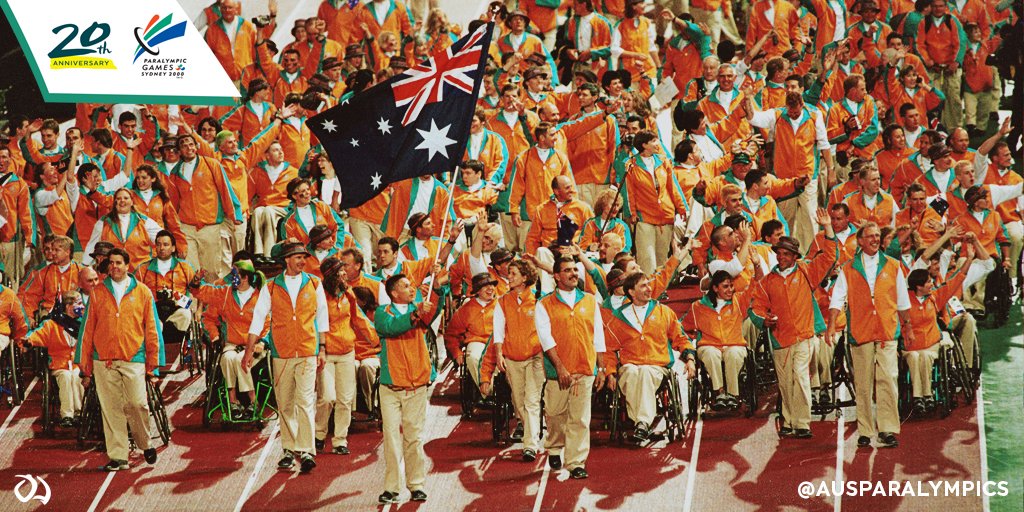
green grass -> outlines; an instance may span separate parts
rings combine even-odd
[[[1024,437],[1024,399],[1021,394],[1024,389],[1024,331],[1020,304],[1013,304],[1009,322],[999,329],[982,328],[979,333],[983,357],[983,390],[989,481],[1008,481],[1010,493],[1005,497],[994,496],[990,498],[991,510],[995,512],[1021,512],[1024,508],[1024,452],[1020,442]]]

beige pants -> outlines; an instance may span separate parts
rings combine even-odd
[[[187,256],[186,261],[192,265],[195,270],[205,269],[217,275],[225,275],[230,267],[230,258],[225,259],[224,239],[222,235],[222,229],[221,225],[206,226],[200,229],[186,224],[181,224],[182,231],[185,235],[187,246]]]
[[[953,127],[958,127],[962,125],[963,111],[963,105],[961,101],[962,69],[958,69],[954,72],[950,72],[942,73],[929,70],[928,72],[932,87],[936,88],[942,91],[946,98],[941,117],[941,121],[949,130]]]
[[[358,245],[364,257],[365,262],[364,267],[368,269],[371,267],[374,260],[374,253],[377,243],[384,235],[379,226],[361,219],[349,217],[348,221],[349,225],[349,230]]]
[[[897,403],[897,381],[898,375],[897,344],[893,341],[863,343],[859,345],[849,345],[853,366],[858,435],[872,437],[878,432],[887,432],[896,434],[900,432],[900,424]]]
[[[129,427],[133,433],[132,438],[138,447],[145,450],[151,447],[149,414],[144,363],[137,363],[122,361],[98,361],[94,362],[94,379],[101,408],[107,454],[111,460],[127,461],[129,453]]]
[[[564,466],[569,470],[584,466],[590,450],[590,439],[591,401],[595,376],[589,375],[578,378],[568,389],[561,389],[557,380],[547,380],[544,393],[545,415],[547,419],[548,433],[545,444],[546,449],[550,455],[557,455],[561,450]]]
[[[430,386],[422,386],[412,390],[394,390],[387,386],[380,386],[380,397],[383,428],[385,468],[385,491],[398,493],[400,482],[400,465],[404,463],[407,488],[411,491],[422,490],[425,480],[427,460],[423,447],[422,431],[425,421]]]
[[[809,367],[811,359],[812,346],[819,343],[818,337],[798,341],[789,347],[774,349],[773,354],[774,361],[782,403],[782,414],[784,421],[784,426],[795,429],[809,429],[811,417],[811,388]]]
[[[966,309],[971,310],[986,311],[984,300],[987,280],[987,275],[976,283],[968,288],[964,293],[962,303]]]
[[[939,343],[937,343],[926,349],[907,351],[903,352],[902,356],[908,368],[911,379],[913,394],[913,398],[928,397],[932,396],[932,371],[934,362],[937,358],[941,347]]]
[[[254,385],[251,373],[242,369],[241,362],[244,353],[236,350],[236,345],[227,343],[222,353],[220,361],[220,365],[224,378],[226,388],[234,390],[237,386],[237,390],[240,394],[254,390]]]
[[[503,231],[505,247],[511,251],[521,251],[525,248],[525,244],[531,221],[523,221],[519,227],[514,227],[511,214],[502,213],[500,216],[500,221]]]
[[[541,429],[540,425],[541,401],[545,378],[542,354],[537,355],[524,361],[516,361],[506,358],[506,375],[511,389],[512,401],[516,414],[522,421],[524,430],[523,441],[523,449],[530,449],[537,453],[540,449]]]
[[[254,239],[254,249],[257,253],[262,252],[265,256],[270,256],[271,251],[277,240],[277,224],[285,215],[285,208],[273,206],[262,206],[256,208],[253,212],[251,221],[253,225]]]
[[[739,396],[739,374],[743,367],[748,349],[744,346],[735,345],[722,347],[712,346],[697,347],[697,354],[704,366],[712,383],[712,388],[717,391],[722,389],[723,385],[722,369],[724,359],[725,379],[725,389],[728,394],[735,396]]]
[[[275,391],[280,417],[282,449],[293,452],[315,454],[314,442],[315,388],[317,369],[317,361],[315,356],[281,359],[273,358],[273,370]]]
[[[463,352],[467,368],[474,383],[479,387],[480,381],[480,367],[481,361],[486,345],[479,342],[471,342],[464,347]]]
[[[60,418],[70,418],[81,412],[84,390],[78,370],[59,369],[61,370],[51,370],[51,374],[55,380],[59,391],[60,407]]]
[[[779,202],[778,206],[789,227],[790,235],[799,241],[802,252],[806,252],[814,238],[818,228],[816,218],[816,214],[818,203],[818,180],[811,179],[799,196]]]
[[[597,199],[602,193],[610,188],[610,186],[606,184],[599,184],[589,183],[587,184],[581,184],[577,186],[579,194],[578,196],[579,200],[593,208]]]
[[[970,367],[972,364],[977,336],[977,323],[972,314],[964,313],[951,319],[948,327],[956,334],[961,343],[965,357],[965,361]]]
[[[654,420],[656,413],[656,393],[665,377],[676,378],[670,369],[662,366],[625,364],[619,370],[619,377],[618,384],[625,398],[628,416],[635,422],[650,426]]]
[[[24,271],[23,250],[24,245],[23,242],[4,242],[0,244],[0,260],[4,267],[4,274],[9,280],[10,286],[13,290],[17,291]]]
[[[377,372],[380,367],[380,360],[375,356],[356,361],[356,378],[359,390],[363,395],[368,407],[372,409],[371,399],[373,391],[373,386],[377,377]]]
[[[347,437],[356,398],[356,367],[354,350],[344,355],[327,355],[327,361],[324,367],[318,374],[318,399],[316,405],[316,439],[326,439],[328,431],[328,425],[332,410],[334,414],[334,431],[332,446],[347,446]]]
[[[247,216],[240,225],[236,225],[231,221],[224,222],[222,225],[222,237],[224,241],[221,247],[224,254],[225,261],[230,265],[233,255],[239,251],[245,249],[245,242],[249,220]]]
[[[636,225],[635,243],[637,263],[645,274],[652,274],[665,263],[672,245],[673,231],[673,224],[657,226],[638,221]]]
[[[831,341],[831,344],[827,343],[824,335],[816,337],[817,341],[812,343],[812,349],[810,369],[810,380],[812,388],[819,388],[829,386],[832,382],[832,361],[834,356],[835,346],[839,341],[841,333],[835,332]]]
[[[711,47],[713,51],[718,45],[723,34],[735,43],[742,43],[743,39],[739,37],[737,28],[734,20],[730,17],[725,16],[723,10],[720,8],[714,11],[706,11],[702,9],[690,6],[690,14],[694,17],[694,21],[699,24],[704,23],[711,29],[712,45]]]
[[[1005,224],[1007,235],[1010,241],[1010,259],[1011,265],[1009,269],[1010,278],[1018,278],[1018,267],[1017,263],[1022,251],[1024,247],[1024,223],[1018,221]]]
[[[1001,94],[1001,88],[995,86],[993,90],[979,93],[964,91],[965,117],[965,125],[975,125],[978,129],[983,131],[987,130],[989,123],[989,117],[991,113],[997,111]]]

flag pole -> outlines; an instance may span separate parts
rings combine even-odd
[[[455,188],[460,177],[461,167],[457,165],[455,170],[449,191],[449,196],[445,211],[444,217],[441,228],[441,239],[447,241],[446,235],[447,225],[451,215],[450,214],[453,208],[454,196]],[[434,254],[431,269],[438,263],[442,245]],[[430,300],[433,290],[433,281],[425,299]],[[445,261],[445,269],[449,265]],[[452,249],[454,251],[454,243]]]

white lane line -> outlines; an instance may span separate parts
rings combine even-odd
[[[975,399],[977,406],[977,421],[979,433],[979,444],[981,459],[981,467],[982,471],[981,480],[987,482],[989,479],[989,470],[987,460],[987,447],[985,423],[984,412],[984,399],[983,395],[981,377],[979,377],[979,384]],[[990,508],[990,498],[987,493],[982,493],[983,499],[983,512],[989,512]]]
[[[697,466],[703,428],[703,417],[701,416],[698,420],[695,431],[693,448],[688,470],[689,472],[687,479],[683,512],[690,512],[692,508],[697,470]]]
[[[840,410],[836,415],[837,423],[836,454],[836,469],[835,482],[842,483],[844,476],[844,471],[843,473],[845,454],[845,424]],[[833,512],[841,512],[841,503],[842,493],[834,497],[834,503]]]
[[[279,421],[275,421],[274,425],[269,434],[267,441],[255,466],[248,479],[245,487],[234,508],[234,512],[239,512],[246,502],[270,453],[280,427]]]
[[[536,499],[533,508],[533,512],[539,512],[541,509],[543,498],[550,473],[550,466],[546,463],[545,463]]]
[[[109,472],[106,477],[104,481],[93,500],[87,512],[94,512],[97,508],[102,498],[114,477],[117,472]]]
[[[14,407],[9,414],[0,428],[0,438],[5,433],[16,414],[24,403],[24,399],[22,403]],[[24,395],[27,398],[39,378],[34,376],[25,390]]]

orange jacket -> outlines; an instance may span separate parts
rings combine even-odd
[[[19,178],[16,173],[12,172],[0,177],[0,188],[2,192],[0,196],[12,218],[6,219],[16,233],[11,237],[0,237],[3,242],[10,242],[16,238],[20,238],[33,245],[38,245],[36,223],[36,216],[31,203],[29,187],[23,179]]]
[[[817,177],[818,167],[816,131],[816,121],[823,115],[819,110],[804,107],[798,121],[798,127],[794,129],[785,108],[779,108],[775,110],[775,138],[774,149],[775,175],[782,179],[806,176],[812,178]]]
[[[259,294],[259,289],[254,289],[252,294],[244,304],[236,291],[233,287],[204,284],[194,291],[197,298],[207,306],[203,319],[204,326],[211,339],[219,339],[227,343],[240,346],[246,346],[248,339],[248,331],[252,321],[253,313]],[[269,324],[264,326],[264,330],[260,337],[265,336],[269,331]]]
[[[851,344],[856,345],[873,342],[883,342],[895,340],[899,334],[899,325],[896,301],[896,284],[901,268],[897,260],[879,253],[879,265],[873,294],[864,275],[862,254],[858,253],[853,259],[841,267],[847,281],[847,306],[846,310]]]
[[[298,128],[287,119],[282,122],[281,128],[278,139],[281,144],[284,155],[284,160],[292,165],[301,164],[311,146],[313,139],[310,131],[306,123],[306,117],[290,118],[295,119],[298,123]]]
[[[536,325],[533,319],[537,300],[533,289],[527,289],[518,294],[511,291],[501,296],[497,301],[496,309],[500,307],[504,322],[503,342],[502,353],[505,358],[515,361],[524,361],[533,357],[541,352],[541,348],[537,334]]]
[[[930,61],[936,65],[949,65],[955,63],[962,64],[966,47],[966,41],[960,38],[964,31],[960,21],[957,17],[951,14],[946,14],[940,23],[936,26],[931,15],[924,16],[918,24],[917,36],[915,40],[917,52],[926,64]]]
[[[564,125],[562,130],[567,136],[567,153],[577,184],[610,184],[614,175],[612,167],[616,149],[620,143],[618,125],[614,116],[599,111],[591,114],[583,114],[573,120],[579,124]]]
[[[330,321],[330,329],[324,336],[327,354],[332,355],[341,355],[351,353],[355,348],[356,339],[366,340],[375,343],[380,342],[371,322],[358,306],[354,293],[349,289],[339,297],[327,296],[328,309]]]
[[[248,216],[250,212],[250,200],[251,194],[249,189],[250,179],[250,169],[263,160],[265,151],[274,141],[280,131],[281,123],[275,121],[252,139],[248,145],[239,149],[234,155],[228,155],[218,152],[214,154],[222,165],[235,196],[238,200],[244,217]]]
[[[538,207],[530,216],[533,222],[530,227],[525,244],[527,253],[534,255],[539,247],[547,247],[557,240],[559,220],[563,216],[569,218],[579,226],[583,226],[593,215],[591,208],[586,204],[578,200],[574,199],[561,206],[552,198]]]
[[[604,329],[594,324],[594,312],[599,306],[594,295],[576,290],[576,303],[571,307],[562,300],[557,291],[549,294],[537,302],[543,305],[554,334],[557,325],[557,336],[555,349],[566,371],[571,374],[594,375],[598,364],[594,340],[595,328]],[[606,365],[612,357],[604,358]],[[548,378],[554,378],[549,373]]]
[[[457,361],[462,359],[463,352],[462,348],[470,343],[489,343],[493,332],[493,314],[497,301],[493,300],[485,304],[481,304],[476,298],[469,298],[454,314],[449,321],[444,334],[445,346],[450,357]]]
[[[445,209],[449,203],[449,189],[445,184],[435,178],[425,181],[420,178],[413,178],[398,182],[392,186],[391,200],[380,226],[385,235],[397,238],[404,230],[413,205],[421,187],[431,187],[429,206],[427,211],[438,230],[442,224],[446,213]],[[448,211],[449,218],[452,218],[453,209]]]
[[[358,219],[365,221],[371,224],[379,226],[382,222],[386,213],[391,200],[391,190],[390,187],[362,205],[349,210],[349,218]]]
[[[47,319],[37,328],[30,333],[27,338],[27,343],[32,346],[46,348],[49,361],[49,370],[74,370],[75,366],[73,362],[77,339],[73,338],[63,327],[53,320]]]
[[[682,319],[682,328],[698,348],[702,346],[722,347],[727,346],[747,346],[747,341],[743,338],[742,327],[750,302],[752,287],[748,287],[742,291],[736,292],[731,301],[727,301],[721,311],[717,311],[707,295],[702,297],[690,305],[690,313]]]
[[[788,50],[796,46],[798,50],[802,49],[802,45],[798,40],[802,33],[799,25],[800,19],[797,6],[786,1],[778,2],[759,1],[750,6],[749,20],[745,40],[746,48],[752,48],[765,34],[774,29],[778,35],[777,38],[769,38],[761,48],[768,58],[779,57]],[[770,6],[774,8],[772,21],[767,20],[766,13]]]
[[[285,167],[274,182],[271,182],[267,168],[269,164],[263,160],[249,172],[249,190],[253,209],[264,206],[287,207],[290,201],[287,196],[287,184],[293,179],[298,177],[298,170],[293,166],[285,162]]]
[[[651,56],[652,50],[656,52],[658,47],[654,47],[649,38],[650,21],[641,14],[633,18],[623,18],[614,29],[619,33],[620,46],[622,50],[641,54],[641,57],[630,57],[622,56],[619,60],[619,68],[630,72],[634,87],[641,83],[641,76],[654,78],[659,68]]]
[[[294,77],[289,77],[282,66],[274,61],[266,44],[256,47],[256,55],[272,92],[272,103],[277,106],[283,106],[285,97],[290,93],[303,94],[308,86],[304,68],[300,65],[296,72]],[[311,72],[316,72],[315,66]]]
[[[75,361],[85,373],[91,375],[94,361],[124,361],[145,364],[147,371],[152,371],[165,364],[163,341],[152,292],[146,287],[141,285],[129,274],[127,288],[119,304],[115,297],[112,278],[108,277],[92,291],[84,316],[75,355]]]
[[[71,200],[66,188],[58,191],[58,200],[49,206],[44,216],[39,215],[37,210],[37,217],[46,234],[65,235],[70,234],[74,221],[73,207],[70,202]],[[35,205],[39,208],[39,192],[45,189],[46,191],[51,192],[55,191],[55,187],[44,187],[36,190],[34,200]]]
[[[843,202],[849,207],[850,211],[849,219],[851,223],[861,223],[865,221],[875,222],[879,227],[890,226],[894,226],[894,219],[895,213],[898,208],[892,196],[880,190],[876,196],[877,199],[874,208],[868,208],[865,203],[865,197],[862,191],[855,192],[846,197]]]
[[[231,80],[236,81],[240,79],[242,70],[255,60],[253,53],[257,36],[257,28],[250,21],[243,19],[240,15],[233,45],[222,20],[217,20],[208,26],[205,38],[207,43]],[[260,30],[265,33],[268,38],[272,32],[265,29]]]
[[[695,350],[689,339],[683,334],[680,322],[675,312],[669,307],[652,300],[647,306],[639,311],[628,302],[618,309],[612,311],[610,317],[605,323],[606,342],[609,352],[618,350],[618,359],[609,357],[608,369],[609,373],[616,373],[618,365],[631,364],[641,366],[652,366],[671,367],[675,359],[673,349],[682,353],[684,358]],[[634,323],[639,323],[643,329],[638,329]]]
[[[198,156],[191,182],[186,181],[182,169],[183,161],[178,163],[167,178],[167,192],[172,203],[177,205],[181,223],[199,228],[221,223],[227,220],[244,220],[239,200],[230,185],[225,171],[219,162],[212,158]]]
[[[673,224],[676,214],[686,214],[687,208],[685,196],[673,170],[671,161],[656,154],[652,156],[655,169],[648,169],[640,155],[634,156],[627,164],[623,195],[625,199],[624,210],[629,211],[631,216],[641,222],[654,225]]]
[[[851,158],[857,158],[870,159],[881,147],[879,123],[875,102],[870,96],[866,96],[863,102],[858,104],[853,103],[846,99],[835,102],[829,110],[826,120],[827,133],[830,141],[834,144],[836,151],[847,151]],[[847,133],[843,130],[846,119],[854,115],[859,118],[860,128]]]
[[[64,292],[78,289],[79,273],[84,266],[72,260],[63,272],[55,263],[50,263],[35,272],[23,282],[21,292],[19,297],[29,318],[34,318],[37,310],[41,308],[47,314],[53,306],[57,297]]]
[[[844,69],[842,63],[837,67],[836,71],[829,74],[822,92],[822,99],[827,99],[833,102],[839,102],[845,97],[844,84],[845,79],[854,74],[864,74],[864,67],[858,62],[851,59],[848,64],[848,68]]]
[[[29,318],[16,293],[13,289],[0,285],[0,334],[5,335],[13,339],[19,339],[24,337],[28,332],[27,318]]]
[[[482,219],[486,219],[487,211],[487,207],[496,204],[499,195],[497,191],[488,186],[483,186],[472,192],[462,186],[456,185],[454,189],[453,207],[457,218],[462,219],[468,219],[475,216],[478,220]]]
[[[171,268],[167,274],[160,274],[158,270],[158,260],[154,258],[139,265],[136,269],[134,274],[139,283],[146,285],[155,295],[162,290],[168,289],[184,295],[188,290],[188,284],[194,277],[196,272],[188,262],[172,256]]]
[[[373,2],[367,2],[358,7],[350,38],[356,42],[368,38],[376,39],[382,31],[392,31],[401,38],[412,37],[412,14],[403,3],[396,0],[389,0],[390,5],[382,24],[377,21]],[[369,34],[359,27],[364,23],[368,26]]]
[[[362,5],[356,3],[352,8],[347,0],[323,0],[318,8],[317,17],[327,22],[327,33],[329,38],[336,41],[344,47],[350,44],[358,43],[355,33],[358,26],[356,19]]]
[[[136,212],[130,213],[127,235],[123,237],[117,213],[112,220],[109,215],[102,218],[98,221],[102,226],[99,240],[109,242],[115,246],[128,252],[131,263],[142,263],[151,257],[153,249],[153,241],[150,237],[150,228],[146,226],[151,220],[147,217]],[[187,245],[184,240],[179,240],[178,244],[183,246]]]
[[[939,305],[945,306],[952,298],[960,293],[967,274],[966,269],[961,269],[956,275],[927,295],[923,299],[911,290],[909,294],[911,306],[909,311],[910,321],[915,336],[914,342],[910,344],[903,338],[901,349],[905,351],[915,351],[929,348],[941,340],[941,335],[937,321],[938,315],[941,311]]]
[[[718,85],[708,91],[706,96],[698,102],[697,109],[705,113],[707,124],[712,125],[729,117],[741,108],[745,97],[743,93],[734,89],[735,93],[728,111],[722,105],[718,97]],[[751,135],[752,129],[745,117],[740,117],[736,128],[732,133],[726,134],[724,138],[719,138],[722,146],[727,148],[731,146],[732,142],[745,139]]]
[[[484,163],[484,170],[483,179],[497,185],[504,184],[508,166],[515,155],[510,155],[505,139],[500,135],[489,129],[485,129],[482,141],[478,150],[473,152],[471,139],[467,138],[467,147],[463,157],[466,160],[474,159]]]
[[[255,111],[251,101],[247,101],[231,109],[219,119],[224,130],[228,130],[238,133],[238,143],[240,148],[253,143],[254,139],[266,130],[274,121],[277,109],[271,102],[262,102],[262,115]],[[269,139],[276,139],[276,134]],[[262,152],[258,155],[262,158]],[[219,148],[212,148],[218,151]]]
[[[307,273],[301,274],[301,285],[294,305],[284,282],[285,276],[283,273],[265,283],[265,289],[270,295],[271,306],[267,321],[269,325],[269,333],[267,337],[273,356],[280,358],[310,357],[318,354],[321,334],[316,323],[317,311],[317,287],[321,286],[319,278]]]
[[[573,177],[571,166],[567,157],[564,153],[560,153],[555,149],[551,149],[546,160],[542,160],[538,148],[530,148],[516,159],[512,169],[510,181],[512,190],[509,205],[509,213],[513,215],[521,215],[522,220],[530,220],[529,215],[551,195],[551,184],[553,179],[559,175]]]
[[[995,164],[990,164],[984,180],[984,184],[989,185],[1016,185],[1024,180],[1021,176],[1012,170],[1008,169],[1003,175]],[[1006,224],[1022,220],[1021,212],[1016,208],[1017,201],[1006,201],[996,206],[996,208],[1000,215],[1002,222]]]
[[[987,58],[995,52],[1001,40],[997,38],[984,41],[975,48],[975,43],[966,42],[966,51],[964,61],[963,79],[968,92],[977,93],[991,91],[994,87],[995,71],[993,67],[986,64]],[[989,29],[986,25],[983,30]]]
[[[891,193],[891,182],[899,166],[903,164],[915,151],[913,148],[906,147],[901,150],[896,151],[885,149],[880,150],[876,153],[875,158],[878,167],[883,188],[888,189]]]
[[[510,127],[506,120],[507,113],[499,108],[492,117],[487,120],[486,129],[499,135],[505,143],[507,150],[508,160],[507,164],[511,164],[520,154],[530,148],[534,129],[540,121],[535,113],[526,110],[522,116],[518,116],[515,122]],[[504,183],[508,185],[512,172],[506,171],[504,179]],[[487,172],[493,172],[488,167]]]
[[[382,348],[380,354],[381,362],[380,385],[404,389],[417,388],[431,383],[436,376],[436,371],[431,364],[429,352],[426,341],[426,334],[430,323],[436,315],[436,311],[424,312],[423,318],[419,317],[419,305],[407,305],[407,309],[403,314],[395,304],[379,306],[374,316],[374,325],[379,336]]]
[[[998,261],[1002,259],[997,245],[1009,245],[1009,238],[1005,227],[998,215],[994,215],[991,210],[983,210],[982,220],[980,221],[969,211],[956,217],[953,223],[968,232],[974,233],[981,245],[985,247],[988,253]]]

